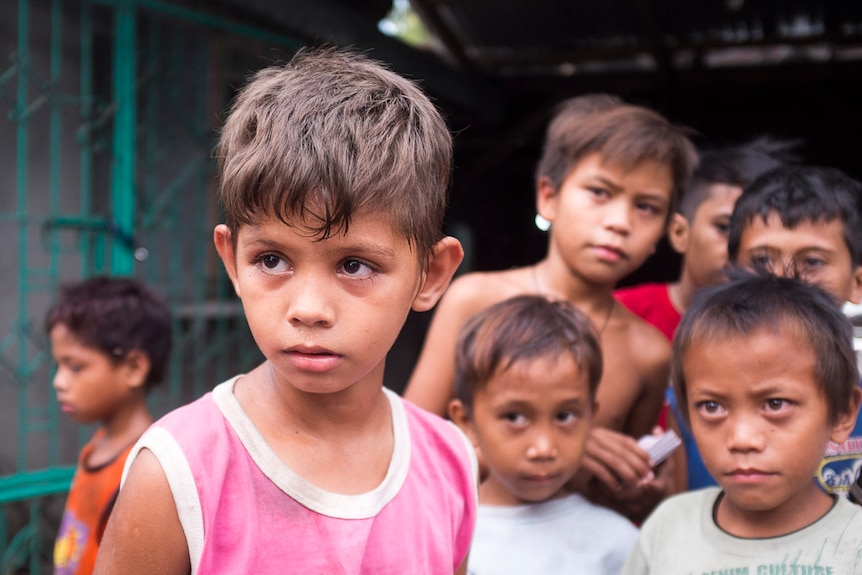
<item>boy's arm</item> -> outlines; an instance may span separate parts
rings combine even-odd
[[[671,348],[667,341],[650,326],[650,331],[654,332],[654,337],[649,338],[643,337],[638,339],[643,342],[640,347],[641,353],[638,363],[641,376],[641,392],[631,411],[626,424],[625,431],[630,435],[636,438],[651,433],[657,422],[658,416],[664,404],[666,391],[670,383]]]
[[[453,282],[434,311],[434,316],[427,332],[420,355],[403,395],[405,399],[426,410],[444,417],[447,415],[448,404],[454,393],[455,365],[455,353],[460,330],[469,317],[478,312],[482,306],[477,306],[474,296],[476,281],[469,275],[464,276]]]
[[[653,432],[669,381],[670,369],[670,345],[654,328],[650,327],[646,332],[637,333],[637,341],[642,342],[636,364],[641,375],[641,393],[633,406],[625,425],[625,434],[608,429],[596,428],[591,431],[583,464],[585,475],[592,475],[597,479],[592,486],[585,486],[582,479],[576,486],[577,490],[587,494],[596,502],[614,509],[635,521],[640,521],[662,500],[675,491],[675,461],[666,462],[654,470],[650,467],[647,453],[637,445],[637,439],[643,435]]]
[[[602,411],[602,401],[622,402],[626,399],[622,396],[608,395],[600,401],[598,413],[588,439],[583,467],[611,491],[616,491],[623,487],[632,487],[643,482],[651,470],[647,453],[637,445],[637,440],[644,435],[653,433],[663,404],[670,373],[670,347],[665,338],[653,327],[638,319],[635,324],[631,343],[637,342],[637,352],[629,357],[638,376],[637,385],[637,398],[631,404],[630,410],[623,423],[621,431],[615,431],[612,420],[603,420],[602,416],[614,411]]]
[[[112,575],[118,573],[128,575],[157,573],[167,575],[188,575],[191,571],[188,547],[165,473],[155,456],[148,449],[142,449],[132,464],[126,481],[120,492],[105,531],[95,566],[94,575]]]

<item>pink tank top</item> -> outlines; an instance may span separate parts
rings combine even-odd
[[[216,387],[212,393],[163,417],[140,439],[127,460],[127,470],[141,448],[154,452],[166,474],[187,540],[193,573],[201,575],[230,573],[279,574],[356,574],[453,573],[468,553],[476,516],[476,457],[466,437],[452,424],[419,409],[384,388],[390,403],[393,422],[394,448],[387,476],[375,490],[358,495],[344,495],[324,491],[296,475],[276,457],[233,396],[234,378]]]

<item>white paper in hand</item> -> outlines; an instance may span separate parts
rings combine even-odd
[[[649,453],[651,459],[656,466],[666,459],[675,449],[681,445],[681,441],[677,435],[672,429],[668,429],[665,433],[659,436],[653,435],[645,435],[638,440],[638,445]]]

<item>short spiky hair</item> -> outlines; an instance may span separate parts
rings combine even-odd
[[[567,99],[559,105],[547,129],[542,155],[537,168],[536,178],[548,177],[558,191],[569,173],[585,156],[598,151],[607,162],[619,164],[626,170],[644,160],[653,160],[670,166],[673,183],[670,211],[672,213],[685,189],[698,160],[696,148],[683,131],[656,112],[643,107],[625,103],[615,96],[604,94],[593,94]]]
[[[586,373],[591,395],[593,398],[602,375],[603,363],[598,336],[589,318],[567,301],[551,301],[541,296],[525,295],[500,302],[476,314],[463,326],[457,347],[455,394],[469,412],[472,408],[474,395],[498,372],[508,369],[519,362],[548,357],[558,357],[562,354],[569,354],[581,371]]]
[[[838,169],[818,166],[785,166],[765,173],[744,189],[734,208],[728,238],[728,250],[730,261],[737,262],[739,254],[739,246],[743,230],[759,217],[765,223],[770,215],[776,214],[786,228],[792,229],[804,222],[827,222],[838,220],[843,224],[843,235],[854,266],[862,265],[862,184]]]
[[[227,224],[235,239],[238,228],[270,215],[295,225],[297,218],[322,239],[346,230],[354,213],[365,211],[384,216],[398,229],[424,259],[441,236],[452,161],[452,141],[450,132],[436,108],[416,85],[386,68],[379,63],[350,51],[327,48],[299,50],[288,63],[259,70],[237,97],[224,126],[217,149],[221,181],[220,194]]]
[[[171,319],[168,305],[161,297],[137,280],[131,278],[96,276],[79,282],[64,285],[55,304],[50,308],[45,317],[45,330],[49,334],[55,326],[62,324],[85,346],[99,351],[115,362],[122,360],[128,352],[135,350],[146,353],[150,362],[150,369],[145,382],[147,388],[162,382],[166,374],[171,346]]]
[[[815,358],[815,371],[817,382],[828,406],[828,413],[833,424],[841,414],[847,413],[854,388],[858,385],[859,375],[853,343],[853,328],[849,320],[826,292],[795,277],[778,276],[764,271],[756,273],[736,272],[729,283],[707,289],[698,296],[694,304],[685,314],[674,336],[672,366],[672,381],[684,419],[689,422],[687,387],[684,366],[685,359],[692,346],[746,337],[753,331],[762,329],[791,334],[812,350]]]

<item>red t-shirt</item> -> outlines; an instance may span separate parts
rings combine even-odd
[[[615,291],[615,297],[630,310],[660,330],[667,337],[668,341],[672,341],[675,331],[681,320],[681,315],[670,301],[667,283],[648,283],[630,287],[622,288]]]

